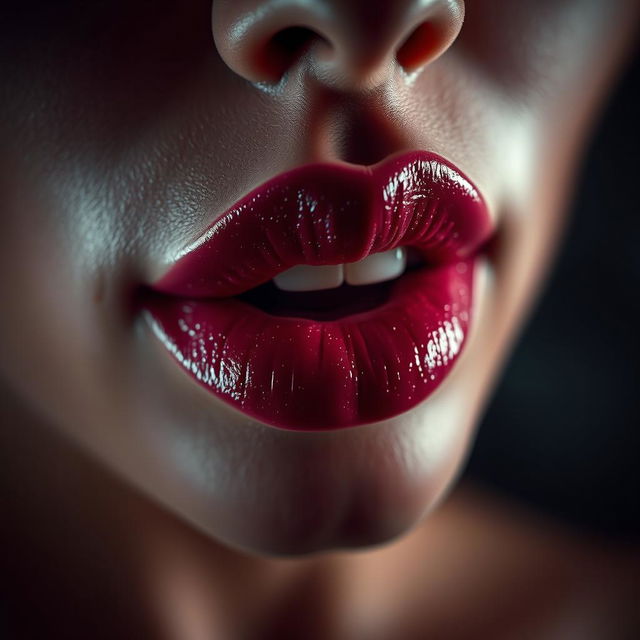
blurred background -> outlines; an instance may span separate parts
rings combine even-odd
[[[553,274],[539,304],[513,354],[485,418],[466,471],[466,478],[582,529],[628,539],[640,539],[640,173],[640,55],[636,54],[608,103],[584,161],[573,204],[572,220]]]

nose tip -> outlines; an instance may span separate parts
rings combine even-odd
[[[252,82],[277,83],[286,73],[299,66],[314,74],[319,80],[334,87],[349,88],[379,85],[396,67],[408,72],[417,72],[441,55],[455,40],[461,28],[464,15],[464,0],[268,0],[264,2],[253,0],[214,0],[212,18],[214,41],[223,60],[235,73]]]

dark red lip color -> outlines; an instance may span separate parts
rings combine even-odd
[[[486,205],[475,186],[447,160],[428,152],[411,152],[370,167],[330,164],[309,165],[283,174],[257,188],[216,220],[196,243],[183,252],[165,276],[153,285],[142,303],[154,332],[181,366],[206,389],[248,415],[270,425],[295,430],[333,429],[373,422],[398,415],[424,400],[440,383],[458,358],[469,328],[475,252],[491,236],[492,226]],[[272,315],[237,297],[296,264],[322,265],[351,262],[399,246],[415,247],[426,263],[420,270],[408,272],[392,283],[389,296],[380,306],[335,320]]]

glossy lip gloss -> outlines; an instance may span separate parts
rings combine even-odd
[[[269,425],[293,430],[316,430],[349,427],[393,417],[423,401],[439,385],[457,360],[465,341],[470,322],[475,254],[493,232],[489,212],[477,188],[452,164],[435,154],[418,151],[392,157],[373,167],[332,164],[308,165],[278,176],[258,187],[214,221],[200,239],[183,251],[165,275],[148,289],[141,304],[154,332],[183,369],[202,386],[246,414]],[[404,274],[392,283],[387,301],[372,309],[333,320],[271,315],[236,297],[298,264],[317,265],[347,263],[400,246],[413,247],[424,258],[423,268]]]

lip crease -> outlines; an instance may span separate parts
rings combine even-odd
[[[417,151],[389,157],[378,165],[314,164],[286,172],[259,186],[215,220],[197,241],[182,251],[165,275],[146,289],[141,305],[154,332],[182,368],[202,386],[240,411],[269,425],[294,430],[333,429],[374,422],[403,413],[428,397],[451,370],[465,343],[470,323],[475,256],[494,231],[488,209],[477,187],[450,162],[431,152]],[[388,299],[373,309],[332,320],[272,315],[236,297],[270,280],[277,274],[299,264],[317,265],[347,263],[400,246],[410,246],[421,253],[425,267],[405,274],[392,283]]]

